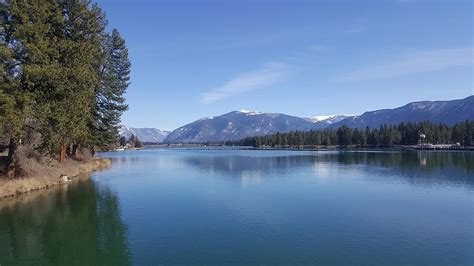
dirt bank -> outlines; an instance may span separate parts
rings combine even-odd
[[[53,165],[48,173],[36,176],[32,176],[8,180],[4,179],[0,179],[0,198],[15,196],[32,191],[51,187],[67,182],[66,179],[70,180],[80,175],[108,167],[110,166],[111,162],[109,159],[98,157],[91,159],[86,162],[72,161],[62,164],[60,168],[56,167]],[[67,178],[63,177],[67,175]]]

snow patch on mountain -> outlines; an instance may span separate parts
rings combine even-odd
[[[239,110],[238,112],[243,114],[250,115],[258,115],[263,114],[262,112],[258,112],[246,110]]]
[[[316,128],[313,123],[302,118],[276,113],[266,113],[244,110],[230,112],[216,117],[211,120],[205,120],[201,119],[181,127],[172,132],[165,140],[165,142],[194,142],[234,140],[249,136],[260,135],[265,135],[280,132],[288,132],[298,130],[310,130]]]
[[[308,118],[306,119],[314,123],[319,123],[332,124],[338,122],[342,120],[354,116],[352,115],[340,114],[338,115],[319,115]]]
[[[316,122],[317,122],[325,120],[335,116],[336,115],[320,115],[318,116],[314,116],[308,119],[311,121]]]

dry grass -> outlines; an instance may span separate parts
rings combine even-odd
[[[56,161],[49,161],[33,156],[22,159],[20,163],[23,173],[23,177],[12,179],[0,178],[0,198],[18,195],[31,191],[47,188],[63,183],[60,178],[61,175],[66,175],[71,178],[90,172],[110,166],[110,160],[105,158],[92,158],[88,160],[68,160],[60,164]]]
[[[46,195],[54,195],[60,190],[67,190],[70,184],[74,184],[91,177],[91,173],[86,173],[75,177],[68,183],[55,186],[49,186],[48,189],[44,189],[32,191],[28,193],[18,194],[14,196],[8,197],[4,197],[0,198],[0,209],[5,208],[9,208],[17,206],[19,203],[24,204],[34,202],[42,198],[44,199]]]

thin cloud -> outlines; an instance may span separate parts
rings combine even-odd
[[[308,60],[312,60],[311,57],[321,54],[330,49],[326,46],[317,44],[313,44],[308,46],[300,51],[294,53],[284,58],[284,60],[292,63],[293,64],[298,64],[296,65],[303,64]]]
[[[424,51],[405,55],[393,60],[372,66],[366,66],[348,73],[336,80],[345,82],[350,81],[358,81],[367,80],[384,79],[416,74],[443,70],[454,67],[472,65],[473,48],[457,48],[455,49],[444,49]]]
[[[231,79],[221,86],[202,93],[201,97],[201,101],[206,104],[210,104],[233,96],[239,94],[260,89],[285,81],[291,77],[294,72],[294,67],[285,63],[277,62],[269,62],[264,64],[261,68],[253,71],[241,74]]]

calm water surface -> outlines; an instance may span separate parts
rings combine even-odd
[[[208,150],[163,149],[101,154],[114,159],[111,169],[94,173],[90,179],[5,201],[0,201],[0,264],[65,265],[176,265],[200,264],[204,265],[247,264],[272,265],[474,265],[474,154],[456,152],[330,152]]]

